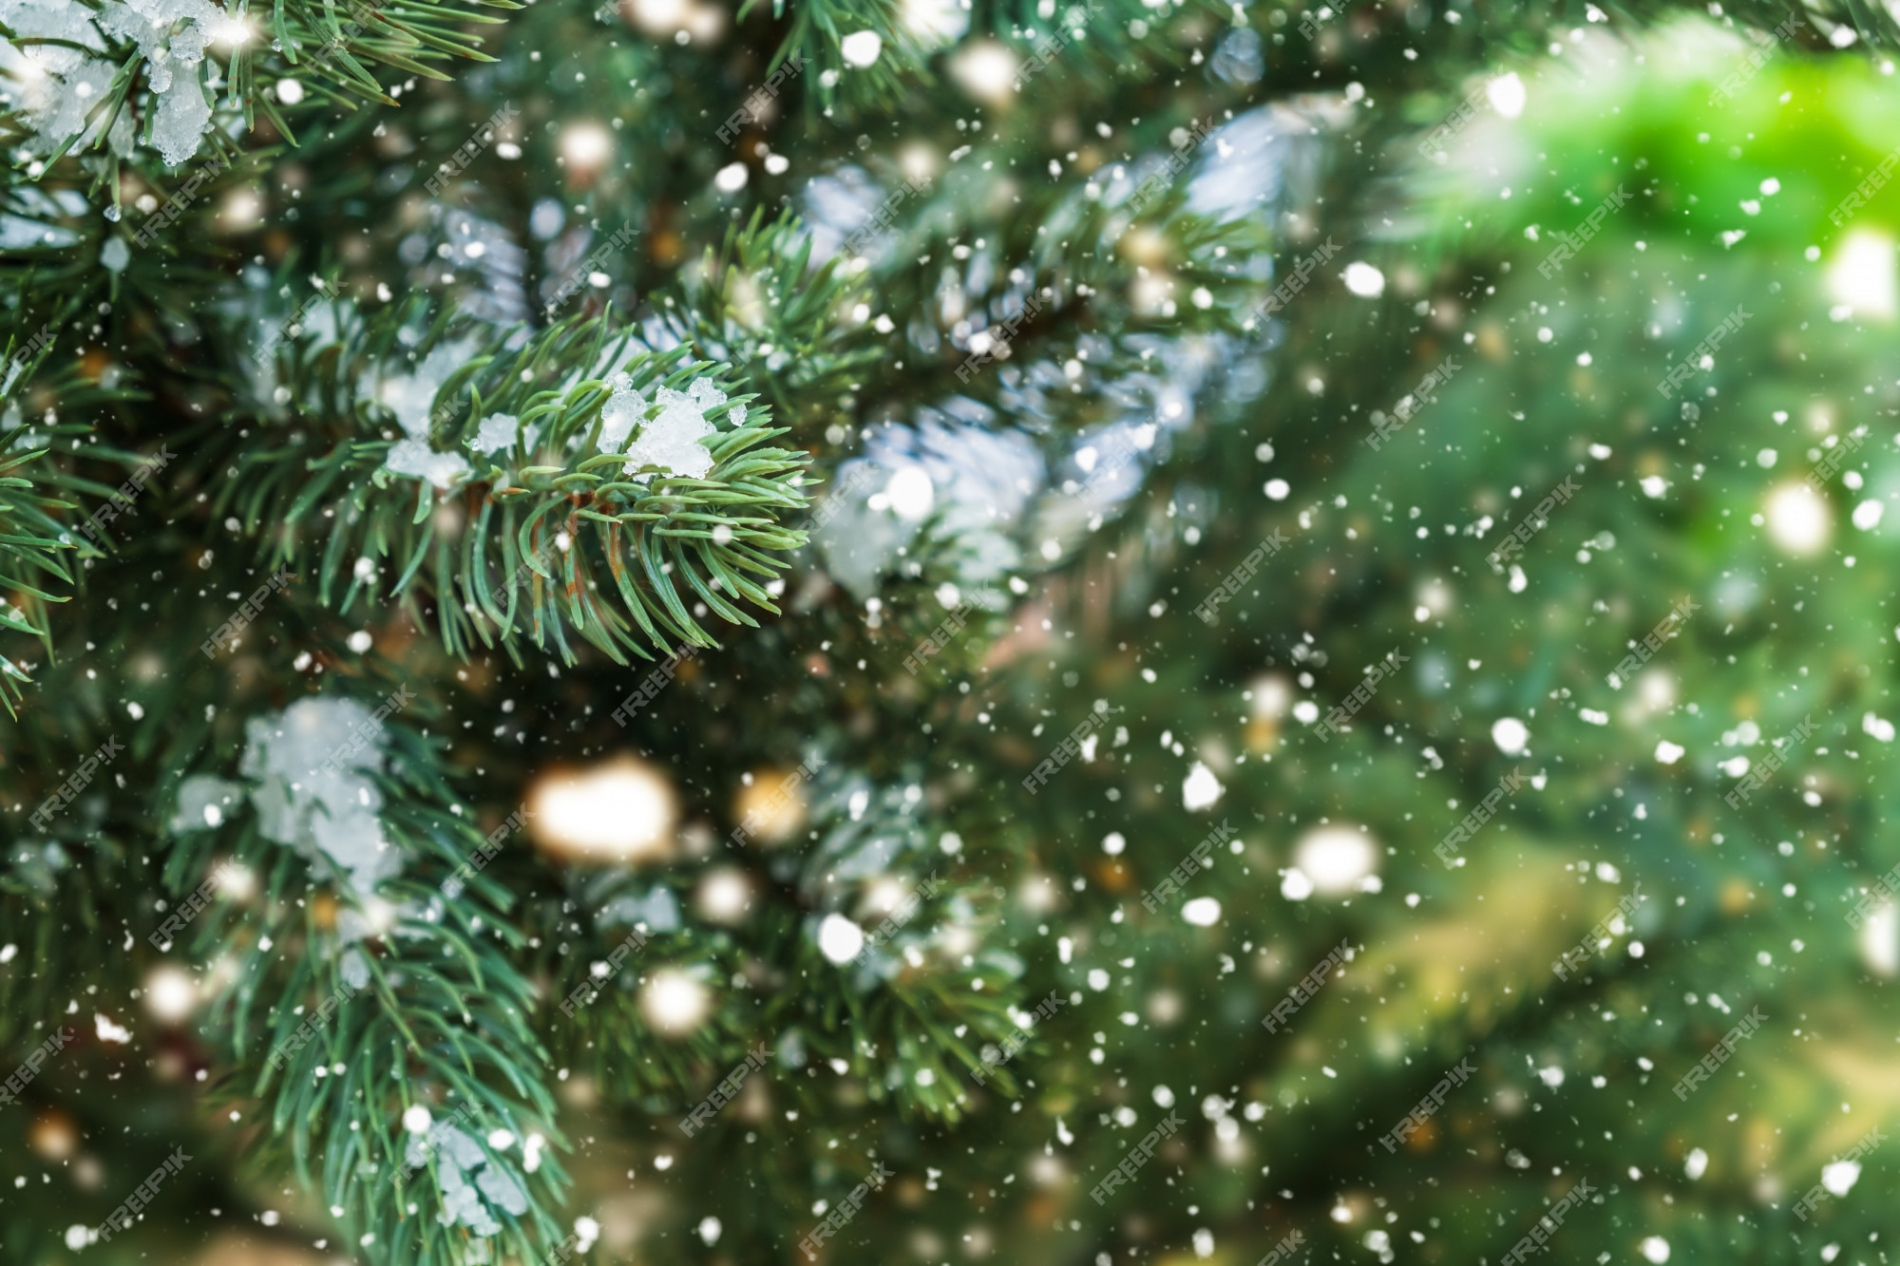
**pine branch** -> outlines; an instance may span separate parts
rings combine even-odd
[[[601,447],[613,391],[675,391],[702,380],[718,394],[738,389],[728,370],[675,352],[646,352],[611,317],[572,319],[521,342],[500,335],[452,340],[448,322],[439,320],[420,348],[460,362],[444,382],[406,374],[394,316],[364,321],[339,308],[342,336],[332,345],[309,335],[286,344],[277,359],[297,401],[323,422],[283,434],[276,448],[247,443],[234,457],[245,477],[222,484],[217,511],[236,510],[252,533],[273,525],[263,545],[271,564],[308,565],[322,599],[345,611],[376,596],[381,563],[395,573],[394,594],[421,620],[423,596],[433,599],[435,622],[451,654],[467,655],[477,641],[517,656],[522,642],[574,662],[570,631],[617,661],[682,644],[714,645],[700,621],[708,612],[734,624],[757,625],[737,601],[777,612],[767,587],[804,535],[780,524],[805,503],[798,482],[804,454],[763,446],[782,431],[762,425],[742,394],[709,409],[723,426],[706,444],[712,463],[703,478],[629,470],[628,442]],[[427,407],[432,460],[463,465],[450,492],[389,468],[407,424],[421,430],[420,410]],[[360,385],[369,381],[423,393],[392,426],[380,421],[394,413]],[[511,437],[485,456],[470,446],[497,416]],[[630,437],[636,447],[657,422],[648,421]]]
[[[64,11],[27,10],[16,15],[14,28],[0,27],[0,40],[21,54],[58,49],[70,60],[8,94],[10,109],[0,113],[0,131],[33,143],[21,147],[33,157],[33,175],[49,169],[67,154],[110,149],[105,168],[112,174],[141,138],[160,151],[167,165],[175,169],[201,150],[207,134],[219,148],[224,139],[210,118],[220,82],[225,89],[222,109],[241,117],[246,131],[255,131],[260,112],[277,134],[296,144],[291,116],[316,117],[360,101],[397,105],[372,67],[441,80],[449,78],[437,65],[450,60],[493,62],[481,49],[481,36],[464,28],[505,22],[479,9],[519,9],[517,0],[469,0],[467,7],[420,0],[272,0],[268,20],[243,11],[211,21],[212,6],[178,6],[161,25],[123,0],[74,0]],[[229,74],[220,81],[214,62],[206,76],[207,48],[227,54]],[[75,111],[60,98],[82,86],[90,105]],[[276,86],[292,79],[312,94],[287,95]]]
[[[77,416],[108,403],[135,398],[128,389],[103,387],[89,379],[77,364],[49,371],[60,322],[49,319],[28,338],[16,333],[0,368],[0,517],[0,631],[30,635],[51,655],[54,649],[45,606],[68,601],[78,574],[67,561],[98,557],[97,545],[74,533],[70,518],[84,495],[110,491],[105,486],[72,473],[72,461],[78,457],[112,459],[122,454],[93,440],[86,425],[52,419]],[[29,676],[14,659],[0,652],[0,700],[11,715]],[[29,411],[45,410],[37,419]]]
[[[789,1095],[806,1093],[790,1074],[813,1064],[841,1068],[874,1102],[927,1119],[956,1122],[969,1107],[978,1081],[1006,1097],[1017,1093],[1016,1070],[995,1064],[997,1047],[1017,1030],[1011,1013],[1021,1000],[1022,963],[1011,954],[985,949],[966,962],[962,948],[945,943],[944,928],[962,929],[980,946],[993,916],[985,880],[941,876],[927,860],[941,831],[925,829],[900,790],[878,793],[855,778],[818,794],[811,810],[819,841],[804,857],[741,851],[760,908],[744,930],[680,927],[669,913],[655,927],[653,910],[678,911],[690,892],[622,873],[602,876],[577,887],[541,939],[550,946],[583,940],[585,951],[544,954],[545,969],[567,1001],[549,1021],[548,1039],[568,1065],[588,1075],[607,1101],[650,1108],[655,1095],[673,1100],[663,1124],[669,1128],[756,1047],[767,1047]],[[655,971],[686,963],[711,983],[744,976],[752,987],[730,993],[709,1022],[683,1038],[655,1032],[637,997],[639,988]],[[820,952],[818,930],[829,915],[851,919],[866,935],[862,955],[840,963]],[[604,911],[579,938],[569,910]],[[634,948],[604,972],[593,969],[622,944]],[[799,990],[775,987],[790,980],[806,982]]]
[[[768,222],[761,207],[743,227],[730,228],[719,251],[708,248],[698,269],[682,269],[677,282],[677,299],[666,302],[659,315],[676,335],[708,359],[733,362],[768,397],[781,420],[798,419],[800,432],[836,417],[829,402],[881,357],[858,306],[873,299],[868,277],[854,276],[846,261],[835,255],[813,266],[813,238],[799,219],[788,211]]]
[[[36,493],[34,482],[22,473],[34,459],[44,456],[45,450],[0,456],[0,590],[6,591],[7,601],[0,604],[0,629],[36,636],[50,653],[51,641],[41,604],[68,600],[68,596],[45,588],[49,578],[63,585],[71,585],[72,573],[60,562],[60,554],[75,548],[64,536],[52,512],[70,508],[72,504]],[[11,715],[20,696],[20,687],[32,679],[11,659],[0,653],[0,699]]]
[[[811,913],[808,927],[788,932],[774,957],[789,958],[788,975],[822,982],[835,974],[840,986],[816,999],[775,993],[778,1029],[800,1023],[815,1057],[843,1060],[876,1102],[888,1102],[902,1113],[955,1122],[967,1104],[964,1075],[981,1068],[984,1042],[999,1043],[1013,1031],[1010,1010],[1022,997],[1023,962],[1014,954],[994,948],[981,931],[994,917],[978,885],[935,875],[941,833],[919,820],[913,799],[897,784],[878,789],[861,777],[822,783],[810,810],[818,838],[803,858],[794,884]],[[821,954],[815,933],[826,913],[839,913],[861,923],[869,935],[862,958],[837,965]],[[943,939],[947,928],[969,929],[982,951],[967,957]],[[1001,1094],[1014,1094],[1016,1081],[1007,1069],[989,1074]],[[873,875],[889,881],[875,895],[860,888]]]
[[[485,844],[451,798],[431,743],[401,723],[389,724],[389,772],[364,769],[382,796],[381,827],[403,870],[366,895],[325,859],[308,864],[267,835],[266,819],[244,807],[245,783],[188,782],[165,875],[174,896],[202,895],[179,906],[178,919],[209,897],[212,906],[181,929],[166,923],[151,935],[165,949],[179,935],[202,962],[238,951],[236,970],[207,1019],[235,1067],[248,1072],[249,1090],[234,1080],[223,1088],[235,1103],[260,1098],[267,1107],[276,1163],[291,1163],[304,1183],[320,1186],[353,1241],[373,1246],[379,1260],[449,1265],[516,1255],[531,1261],[561,1238],[553,1215],[567,1176],[546,1146],[562,1145],[545,1079],[547,1062],[527,1023],[535,1004],[533,986],[512,966],[524,943],[510,925],[507,891],[480,876],[446,896],[448,880]],[[225,903],[251,885],[230,875],[233,860],[255,875],[255,899]],[[201,803],[222,804],[215,830],[193,815]],[[272,795],[268,784],[247,794],[260,806]]]

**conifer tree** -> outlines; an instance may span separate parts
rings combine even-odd
[[[1264,4],[799,0],[0,0],[0,704],[1,1242],[18,1262],[701,1262],[1884,1261],[1899,854],[1882,840],[1892,720],[1895,297],[1891,13],[1870,4]]]

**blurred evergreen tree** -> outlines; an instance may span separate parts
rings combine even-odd
[[[0,0],[7,165],[0,222],[0,762],[0,1138],[0,1241],[18,1262],[1065,1261],[1884,1261],[1900,925],[1878,770],[1893,738],[1896,269],[1891,15],[1872,6],[1387,3],[1314,10],[1097,0],[1087,5],[319,2]]]

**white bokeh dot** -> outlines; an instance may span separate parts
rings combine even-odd
[[[1494,742],[1502,753],[1508,756],[1514,756],[1522,753],[1527,744],[1529,736],[1528,729],[1523,722],[1515,718],[1507,717],[1495,722],[1490,732]]]

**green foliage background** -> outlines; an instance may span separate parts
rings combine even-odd
[[[343,9],[284,0],[280,35],[222,63],[234,162],[151,247],[130,247],[142,193],[162,198],[193,168],[82,145],[51,161],[8,115],[0,309],[13,349],[56,333],[6,381],[0,416],[0,812],[0,1072],[64,1027],[78,1035],[0,1114],[0,1242],[16,1261],[542,1261],[583,1216],[599,1223],[596,1261],[780,1262],[879,1163],[894,1173],[823,1252],[824,1261],[1256,1262],[1299,1231],[1298,1261],[1495,1262],[1582,1179],[1598,1191],[1549,1238],[1552,1262],[1882,1262],[1897,1185],[1891,1145],[1870,1152],[1850,1193],[1795,1216],[1825,1166],[1896,1117],[1895,923],[1847,917],[1900,860],[1889,823],[1897,527],[1865,509],[1900,498],[1892,184],[1837,220],[1841,201],[1896,151],[1891,18],[1863,4],[1813,9],[1779,42],[1786,6],[1360,4],[1318,15],[1274,5],[978,5],[947,47],[883,4],[746,5],[684,41],[633,9],[392,4],[329,87],[306,55],[340,33]],[[177,825],[184,778],[236,775],[247,722],[315,694],[375,701],[402,686],[419,701],[389,724],[384,829],[406,856],[401,930],[364,941],[375,981],[281,1074],[264,1054],[338,983],[347,888],[237,815],[214,831]],[[466,893],[419,911],[548,771],[636,753],[681,802],[679,848],[663,863],[600,869],[560,864],[516,834]],[[550,1143],[523,1214],[490,1243],[441,1225],[438,1177],[397,1186],[404,1110],[419,1103]],[[648,385],[709,375],[752,411],[707,480],[628,481],[598,445],[598,412],[619,369]],[[433,400],[441,449],[500,407],[581,441],[507,453],[450,493],[378,470],[401,430],[367,384],[460,337],[476,348]],[[891,891],[946,880],[892,940],[881,973],[839,968],[814,938],[827,914],[878,923]],[[937,506],[913,537],[836,488],[894,452],[931,465]],[[1376,884],[1297,897],[1308,832],[1345,824],[1374,842]],[[663,891],[688,912],[572,1018],[557,1006]],[[860,216],[919,169],[931,180],[860,267],[833,258],[842,188]],[[698,972],[716,1005],[688,1037],[653,1032],[638,990],[665,966]],[[1272,126],[1262,146],[1222,130],[1138,217],[1122,205],[1183,129],[1204,118]],[[257,892],[219,902],[166,954],[146,938],[227,856],[253,865]],[[733,843],[752,796],[821,756],[789,840]],[[113,1243],[70,1249],[179,1144],[198,1159]],[[1843,443],[1810,553],[1776,535],[1776,501]],[[1014,67],[1059,26],[1086,32],[1016,90],[986,97],[968,55],[996,42]],[[773,1058],[710,1130],[687,1139],[676,1123],[761,1041]],[[100,543],[76,526],[161,445],[177,457]],[[1123,496],[1090,479],[1077,447],[1152,422]],[[1438,164],[1418,144],[1475,90],[1514,73],[1523,112],[1481,107]],[[205,1002],[183,1023],[153,1017],[142,995],[160,961],[188,966]],[[1102,700],[1114,711],[1098,741],[1032,796],[1021,781]],[[229,654],[198,647],[280,565],[295,578]],[[47,829],[29,815],[109,738],[129,750]],[[1396,1154],[1376,1143],[1463,1057],[1478,1071]],[[787,56],[812,62],[732,146],[715,130]],[[1354,956],[1277,1034],[1259,1021],[1343,938]],[[961,383],[971,333],[1011,320],[1032,290],[1046,300],[997,361]],[[1394,648],[1408,659],[1330,743],[1311,729]],[[1485,557],[1566,477],[1579,487],[1507,571]],[[1089,1192],[1171,1108],[1188,1123],[1107,1200]],[[660,656],[706,646],[626,728],[609,715]],[[521,119],[432,198],[422,183],[505,104]],[[1445,866],[1433,850],[1513,769],[1531,777]],[[1142,900],[1221,821],[1239,834],[1175,899]],[[1738,755],[1757,765],[1806,718],[1817,728],[1752,799],[1732,805]],[[1694,1094],[1671,1089],[1753,1007],[1768,1021]],[[755,885],[744,919],[699,918],[695,889],[730,868]],[[1069,999],[984,1086],[970,1076],[1051,990]],[[1209,626],[1194,609],[1274,532],[1288,539]],[[1552,246],[1619,188],[1631,197],[1561,271],[1540,273]],[[1749,316],[1674,399],[1656,385],[1738,307]],[[1645,900],[1580,974],[1551,966],[1633,893]],[[1385,444],[1364,439],[1447,356],[1452,380]],[[1270,321],[1249,315],[1323,241],[1341,253]],[[1685,598],[1698,608],[1631,683],[1609,674]],[[629,226],[566,313],[541,306],[597,244]],[[316,277],[341,295],[260,356],[259,337],[306,305]],[[903,662],[966,599],[974,615],[919,674]],[[839,42],[861,29],[884,36],[874,67],[848,66]],[[1196,764],[1222,787],[1211,809],[1183,805]],[[597,170],[575,159],[583,125],[609,144]],[[1381,271],[1376,297],[1343,284],[1348,261]],[[136,58],[107,106],[140,109]],[[886,542],[872,592],[843,582]]]

